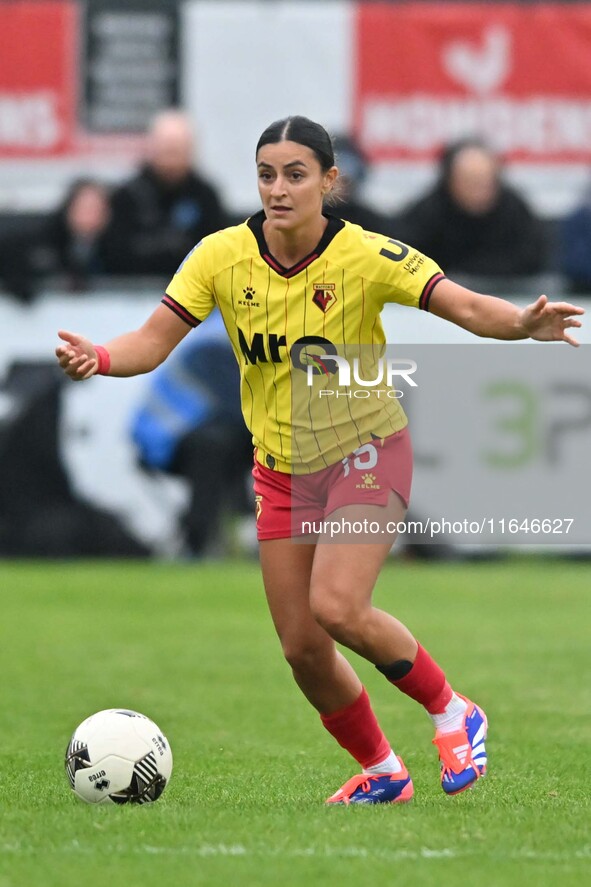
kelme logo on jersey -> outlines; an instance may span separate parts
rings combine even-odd
[[[238,300],[238,305],[250,308],[256,308],[260,307],[260,302],[256,301],[255,300],[256,291],[250,286],[248,286],[243,289],[243,294],[244,298]]]
[[[335,284],[329,283],[313,284],[314,294],[311,301],[325,314],[336,302],[336,296],[334,291],[336,287]]]

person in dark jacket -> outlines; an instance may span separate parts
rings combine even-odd
[[[154,119],[148,136],[146,161],[136,175],[116,191],[113,197],[113,225],[116,247],[115,263],[118,274],[162,275],[169,276],[171,268],[176,267],[191,248],[206,235],[224,226],[225,218],[217,191],[193,167],[194,142],[189,119],[185,113],[175,110],[160,112]]]
[[[431,190],[401,214],[396,237],[434,258],[449,275],[520,276],[540,273],[548,268],[544,226],[521,197],[503,181],[499,160],[483,141],[471,138],[456,142],[446,148],[441,158],[439,179]]]
[[[591,185],[583,196],[582,202],[578,205],[561,220],[559,227],[559,244],[560,270],[566,279],[570,290],[587,295],[591,294]]]
[[[95,277],[113,273],[110,194],[106,185],[90,178],[79,178],[72,183],[61,205],[54,211],[21,230],[6,236],[0,244],[0,276],[7,291],[24,301],[31,301],[46,278],[59,278],[63,287],[71,291],[85,291]]]

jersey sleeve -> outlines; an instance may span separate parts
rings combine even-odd
[[[212,246],[209,236],[198,243],[187,255],[177,270],[166,290],[162,302],[190,326],[194,327],[206,319],[213,309],[215,304],[213,290],[212,253]]]
[[[437,283],[446,277],[438,264],[412,247],[397,240],[380,237],[375,244],[377,255],[373,258],[377,266],[381,284],[385,285],[383,302],[394,302],[428,311],[430,297]]]

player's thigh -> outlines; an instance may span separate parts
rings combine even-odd
[[[336,510],[327,517],[327,531],[318,539],[312,568],[310,597],[311,609],[316,610],[319,604],[328,598],[347,609],[366,606],[370,603],[373,590],[381,569],[398,535],[396,527],[405,517],[406,507],[397,493],[391,491],[386,506],[372,505],[347,505]]]
[[[259,542],[260,558],[266,595],[272,619],[286,653],[290,651],[296,652],[304,646],[311,647],[328,645],[332,643],[324,631],[318,624],[311,613],[309,600],[310,582],[315,546],[311,544],[298,543],[288,539],[272,539]]]

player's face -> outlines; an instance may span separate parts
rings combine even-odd
[[[337,174],[336,166],[324,173],[315,154],[310,148],[291,141],[283,141],[278,143],[265,145],[260,148],[257,157],[258,188],[266,218],[275,227],[286,231],[296,229],[321,217],[323,197],[331,188]]]

